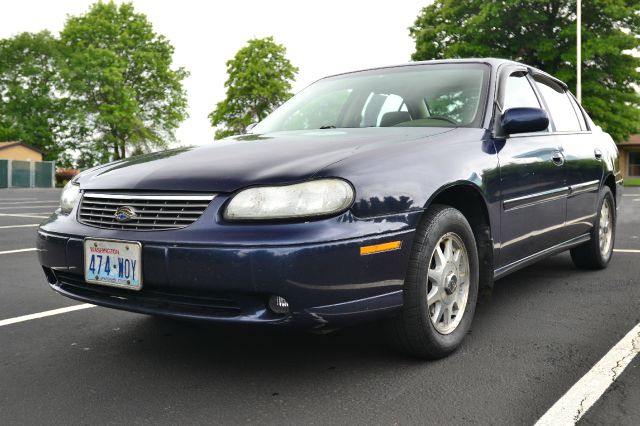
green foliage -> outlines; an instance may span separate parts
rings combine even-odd
[[[39,148],[46,152],[45,160],[55,160],[63,149],[72,112],[64,100],[59,97],[61,83],[57,65],[58,45],[54,37],[45,31],[37,34],[23,33],[11,38],[0,40],[0,141],[11,141],[18,140]]]
[[[232,60],[227,61],[226,100],[217,103],[215,110],[209,116],[213,127],[218,127],[215,134],[216,139],[236,134],[244,133],[247,126],[263,119],[276,107],[287,100],[291,95],[291,83],[298,71],[285,56],[287,48],[274,42],[272,37],[249,40],[246,46],[240,49]]]
[[[420,60],[466,57],[498,57],[516,60],[537,67],[558,77],[572,87],[576,85],[576,33],[575,0],[469,0],[465,1],[437,0],[421,11],[409,32],[416,42],[416,50],[411,59]],[[640,98],[634,87],[639,81],[640,58],[632,56],[629,51],[638,47],[640,34],[640,0],[590,0],[583,3],[582,50],[582,103],[593,119],[617,141],[624,141],[630,134],[640,132]]]
[[[86,14],[69,17],[60,36],[62,48],[61,73],[71,100],[78,108],[81,117],[77,121],[78,133],[84,135],[83,142],[77,146],[81,154],[79,162],[81,167],[108,160],[124,158],[131,153],[166,147],[169,141],[174,140],[174,131],[186,116],[186,95],[181,82],[189,74],[182,68],[172,69],[173,47],[166,38],[155,33],[146,16],[135,12],[132,3],[119,4],[98,2],[92,5]]]
[[[12,38],[0,40],[0,140],[20,140],[43,149],[47,154],[47,159],[57,159],[60,165],[85,167],[166,146],[169,141],[174,140],[174,131],[186,116],[186,96],[181,82],[188,74],[183,68],[172,69],[173,47],[163,36],[156,34],[144,14],[135,13],[132,4],[94,3],[86,14],[69,17],[59,39],[46,32],[21,34]]]

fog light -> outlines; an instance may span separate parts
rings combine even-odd
[[[269,297],[268,306],[271,311],[276,314],[289,314],[289,305],[287,301],[283,297],[274,295]]]

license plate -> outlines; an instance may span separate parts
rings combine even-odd
[[[141,253],[142,245],[138,242],[86,238],[84,242],[84,276],[87,283],[137,290],[142,289],[142,272]]]

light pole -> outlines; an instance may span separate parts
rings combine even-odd
[[[576,56],[577,76],[576,95],[578,103],[581,103],[581,6],[582,0],[577,0],[577,5],[576,36]]]

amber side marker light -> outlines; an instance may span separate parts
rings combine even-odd
[[[395,241],[374,245],[368,246],[364,246],[360,248],[360,255],[366,255],[383,252],[400,249],[401,247],[401,241]]]

